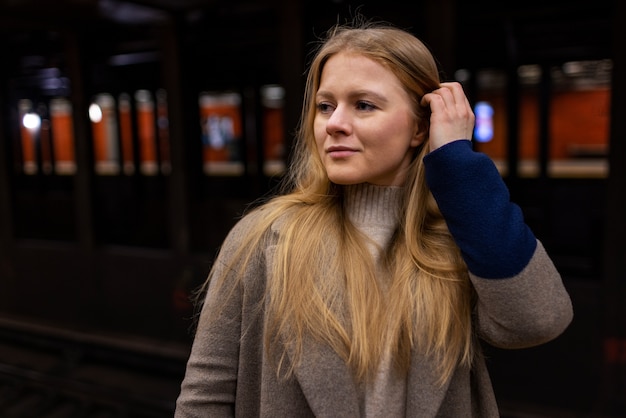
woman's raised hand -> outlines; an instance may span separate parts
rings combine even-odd
[[[424,95],[421,101],[421,105],[426,106],[430,106],[431,112],[430,121],[429,146],[431,152],[440,147],[450,142],[461,139],[466,139],[471,140],[474,127],[475,117],[471,107],[460,83],[456,82],[443,82],[438,89]]]

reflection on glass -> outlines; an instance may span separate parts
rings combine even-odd
[[[241,152],[242,135],[241,102],[241,97],[238,93],[230,92],[204,92],[199,95],[200,119],[202,136],[203,162],[204,173],[208,175],[243,175],[244,167]]]

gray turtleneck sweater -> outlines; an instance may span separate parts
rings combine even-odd
[[[402,187],[385,187],[366,184],[345,187],[345,205],[348,217],[358,230],[371,240],[369,248],[377,266],[379,265],[381,256],[389,244],[398,225],[399,219],[398,211],[403,192]],[[391,364],[391,356],[387,355],[381,362],[375,380],[360,388],[360,402],[364,417],[401,417],[405,416],[406,378],[400,375]],[[382,269],[377,269],[379,273],[378,278],[382,281],[386,278],[380,273]],[[383,288],[387,287],[385,282],[380,282]]]

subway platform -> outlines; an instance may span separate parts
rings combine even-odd
[[[171,344],[162,342],[68,331],[22,321],[9,320],[0,318],[0,418],[172,418],[183,375],[189,348],[188,344]],[[502,418],[624,418],[618,414],[572,410],[504,398],[499,400]]]

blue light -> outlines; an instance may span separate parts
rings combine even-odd
[[[487,102],[482,101],[476,103],[474,110],[475,116],[476,118],[474,132],[474,137],[477,142],[489,142],[493,137],[493,117],[494,111],[492,106]]]

